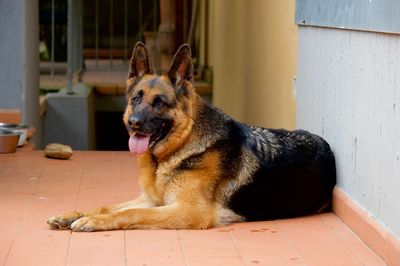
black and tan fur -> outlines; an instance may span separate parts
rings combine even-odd
[[[52,229],[71,229],[77,231],[88,231],[122,229],[151,229],[155,228],[178,229],[204,229],[233,222],[275,219],[313,214],[330,209],[332,193],[335,182],[335,165],[334,158],[329,146],[322,138],[302,130],[290,131],[248,126],[234,120],[203,100],[195,91],[193,84],[191,53],[188,45],[181,46],[174,58],[169,71],[166,75],[158,76],[154,74],[150,66],[148,53],[143,43],[137,43],[133,53],[128,77],[127,98],[127,107],[123,118],[130,134],[151,134],[150,147],[145,154],[138,156],[140,182],[143,193],[136,199],[128,202],[81,212],[76,211],[50,218],[47,222]]]

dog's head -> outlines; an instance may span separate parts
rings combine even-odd
[[[135,45],[132,55],[128,77],[126,94],[127,104],[123,119],[130,136],[129,145],[130,151],[135,154],[142,154],[148,151],[152,152],[157,157],[163,156],[168,150],[172,151],[181,145],[191,131],[194,96],[193,81],[193,70],[191,58],[191,51],[189,45],[182,45],[175,55],[167,74],[159,76],[154,74],[151,65],[148,51],[143,43],[140,42]]]

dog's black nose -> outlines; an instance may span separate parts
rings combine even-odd
[[[144,119],[138,116],[136,116],[132,115],[132,117],[131,115],[128,121],[129,126],[132,128],[141,128],[144,124]]]

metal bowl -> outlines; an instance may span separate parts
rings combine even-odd
[[[18,146],[23,146],[27,138],[28,131],[29,127],[25,125],[19,124],[0,123],[0,130],[6,130],[16,131],[21,133],[20,136],[18,143]]]
[[[17,131],[9,130],[0,130],[0,153],[11,153],[15,152],[18,144],[19,138],[20,140],[21,133]]]

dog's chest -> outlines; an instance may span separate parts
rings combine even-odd
[[[157,197],[157,203],[162,205],[169,204],[175,201],[178,193],[186,188],[185,181],[183,177],[183,170],[181,166],[183,162],[187,161],[187,158],[192,154],[191,147],[187,148],[188,149],[183,149],[176,153],[166,160],[162,162],[158,163],[157,167],[154,170],[154,179],[152,191],[156,199]]]
[[[162,204],[169,204],[175,201],[179,186],[179,183],[177,179],[177,173],[175,169],[175,164],[169,161],[168,162],[159,164],[156,170],[155,174],[156,178],[154,184],[156,192],[157,190],[158,197],[162,202]]]

